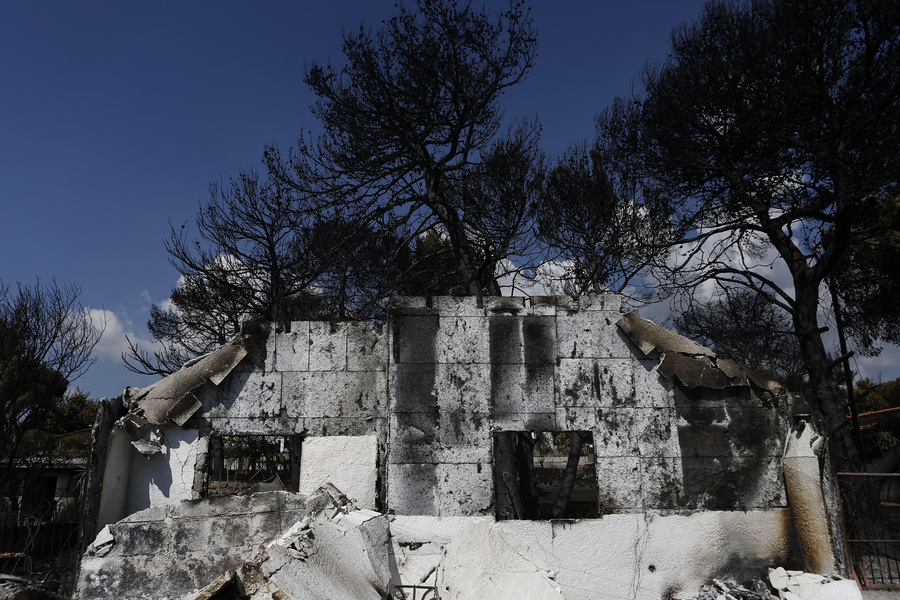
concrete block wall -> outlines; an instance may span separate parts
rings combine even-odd
[[[482,307],[472,298],[398,298],[390,306],[388,387],[390,400],[387,505],[395,514],[444,516],[493,514],[492,431],[593,431],[600,513],[697,508],[740,509],[786,507],[781,474],[780,451],[786,426],[784,411],[752,394],[748,388],[684,392],[657,372],[659,356],[644,357],[615,325],[622,315],[618,296],[604,295],[574,301],[564,298],[503,298],[486,298]]]
[[[210,428],[221,434],[256,434],[279,435],[304,434],[311,436],[344,435],[372,435],[384,430],[387,416],[386,371],[386,344],[384,336],[373,323],[291,322],[289,328],[266,325],[260,334],[251,337],[259,349],[251,349],[246,360],[234,370],[220,386],[205,386],[201,392],[201,417]]]
[[[685,390],[657,373],[660,356],[641,354],[615,324],[623,315],[617,295],[603,295],[572,300],[566,297],[486,298],[480,307],[473,297],[393,298],[384,330],[371,323],[294,322],[288,327],[261,325],[245,333],[248,356],[219,386],[205,385],[198,393],[202,406],[197,422],[202,436],[216,433],[321,436],[376,436],[377,444],[378,508],[398,514],[442,516],[494,515],[493,433],[497,431],[593,431],[600,513],[699,508],[744,509],[785,507],[780,455],[787,424],[783,409],[744,388]]]

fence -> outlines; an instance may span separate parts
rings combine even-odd
[[[874,588],[900,589],[900,473],[859,473],[843,472],[838,474],[845,500],[844,505],[849,537],[848,542],[853,569],[863,587]],[[855,511],[848,508],[856,507]]]

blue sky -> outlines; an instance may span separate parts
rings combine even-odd
[[[129,374],[119,360],[125,333],[144,342],[150,304],[166,300],[179,274],[169,265],[163,243],[171,224],[191,221],[211,182],[261,164],[263,147],[272,142],[286,149],[302,130],[317,127],[308,107],[314,102],[302,82],[303,65],[312,60],[340,60],[341,29],[367,24],[375,27],[394,13],[392,0],[161,2],[90,2],[10,0],[0,3],[0,257],[0,279],[5,283],[52,279],[81,286],[83,304],[106,311],[111,320],[98,352],[99,362],[76,384],[96,397],[117,395],[128,385],[145,386],[154,379]],[[540,55],[529,78],[505,97],[509,117],[538,116],[543,126],[543,147],[552,154],[593,135],[593,117],[617,96],[628,94],[645,61],[665,58],[670,29],[699,15],[702,0],[533,0]],[[900,375],[886,356],[871,374],[883,371],[886,379]],[[508,4],[501,0],[488,0],[487,6],[498,11]]]

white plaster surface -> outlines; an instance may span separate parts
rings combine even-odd
[[[300,485],[299,490],[301,494],[309,494],[326,483],[332,483],[360,508],[367,509],[375,509],[377,468],[377,436],[329,436],[327,437],[309,437],[303,440],[301,451]]]
[[[99,506],[97,527],[101,528],[122,518],[128,514],[127,505],[133,447],[130,443],[131,439],[125,431],[118,427],[114,427],[111,431],[103,477],[102,491]]]
[[[197,460],[199,431],[192,429],[184,429],[173,424],[163,429],[163,452],[150,456],[141,455],[135,450],[131,450],[131,474],[128,495],[128,514],[154,506],[168,505],[192,499],[195,465]]]
[[[788,556],[790,522],[787,509],[761,511],[702,511],[690,515],[626,514],[607,515],[602,519],[578,521],[495,521],[486,517],[392,517],[391,528],[400,576],[403,583],[418,583],[441,560],[439,580],[441,598],[515,598],[564,597],[570,600],[658,600],[670,593],[692,595],[712,577],[744,570],[746,578],[758,577],[767,565],[782,563]]]
[[[490,598],[494,600],[518,600],[525,597],[534,600],[547,600],[563,598],[550,570],[538,554],[531,551],[525,541],[487,523],[473,523],[453,539],[447,548],[445,557],[438,571],[437,582],[440,598],[448,600],[465,600],[477,598]]]

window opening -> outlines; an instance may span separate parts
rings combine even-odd
[[[586,431],[537,432],[519,431],[494,432],[495,503],[497,519],[594,518],[598,516],[598,489],[592,432]]]
[[[207,495],[211,497],[224,496],[244,492],[285,490],[297,492],[299,485],[299,471],[300,443],[299,436],[239,435],[215,435],[210,438],[210,464]]]

